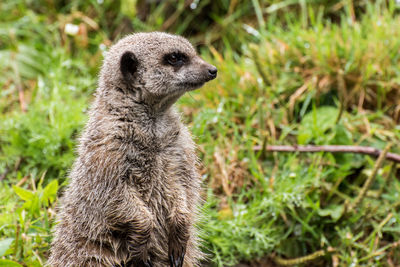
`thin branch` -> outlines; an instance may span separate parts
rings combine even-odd
[[[335,145],[328,145],[316,146],[312,145],[302,146],[293,145],[295,146],[283,145],[269,145],[265,147],[265,151],[278,152],[319,152],[344,153],[356,153],[369,155],[374,157],[378,157],[383,152],[380,150],[372,147],[360,146]],[[386,159],[399,163],[400,163],[400,155],[393,153],[386,153]],[[255,146],[254,150],[258,151],[264,149],[260,146]]]

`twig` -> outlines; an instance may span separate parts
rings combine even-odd
[[[29,177],[29,175],[27,175],[23,177],[16,185],[18,187],[22,186],[28,179]]]
[[[333,248],[328,248],[328,250],[320,250],[313,253],[312,254],[301,257],[290,259],[284,259],[279,257],[275,257],[273,258],[274,260],[277,264],[287,266],[300,264],[311,261],[327,254],[327,252],[333,252],[336,250]]]
[[[354,202],[349,205],[348,210],[350,212],[361,202],[370,186],[375,179],[377,173],[379,169],[384,161],[389,150],[392,145],[393,144],[389,143],[382,152],[379,156],[375,164],[372,172],[370,176],[368,177],[359,193]]]
[[[270,145],[265,147],[265,151],[290,152],[322,152],[341,153],[356,153],[370,155],[378,158],[382,151],[378,149],[372,147],[360,146],[334,145],[328,145],[316,146],[312,145],[302,146],[293,145],[295,146],[283,145]],[[386,153],[386,159],[399,163],[400,163],[400,155],[393,153]],[[262,150],[262,146],[256,146],[252,148],[257,151]]]

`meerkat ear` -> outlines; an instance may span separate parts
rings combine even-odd
[[[133,52],[127,51],[122,56],[120,62],[120,69],[123,76],[128,83],[132,82],[134,78],[134,74],[136,73],[138,66],[138,61]]]

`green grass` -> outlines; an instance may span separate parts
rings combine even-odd
[[[218,67],[219,77],[201,89],[184,96],[177,104],[199,147],[206,199],[199,228],[204,241],[203,248],[214,266],[231,266],[239,262],[266,262],[292,258],[300,266],[330,266],[337,262],[339,266],[391,266],[400,264],[400,232],[399,171],[397,166],[385,161],[365,196],[353,211],[349,209],[377,163],[375,158],[353,154],[309,153],[267,153],[253,148],[267,144],[365,145],[383,149],[391,142],[391,152],[400,153],[400,75],[399,6],[393,1],[256,1],[200,1],[195,11],[184,7],[183,1],[167,1],[161,5],[150,5],[144,21],[138,20],[140,9],[129,9],[130,1],[81,2],[73,1],[66,6],[57,1],[38,4],[15,1],[0,4],[0,70],[3,74],[0,81],[0,265],[9,266],[41,266],[46,262],[58,198],[67,182],[66,177],[73,160],[76,140],[86,120],[86,110],[96,87],[98,67],[101,63],[103,49],[114,39],[130,31],[132,26],[137,30],[167,30],[187,35],[198,47],[204,58]],[[66,23],[80,24],[86,30],[75,36],[68,35],[63,31]],[[311,255],[311,260],[302,264],[299,257]]]

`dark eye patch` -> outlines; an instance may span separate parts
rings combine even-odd
[[[173,53],[166,54],[164,57],[164,63],[175,67],[180,67],[186,63],[188,62],[188,58],[186,54],[179,52],[171,52]]]

